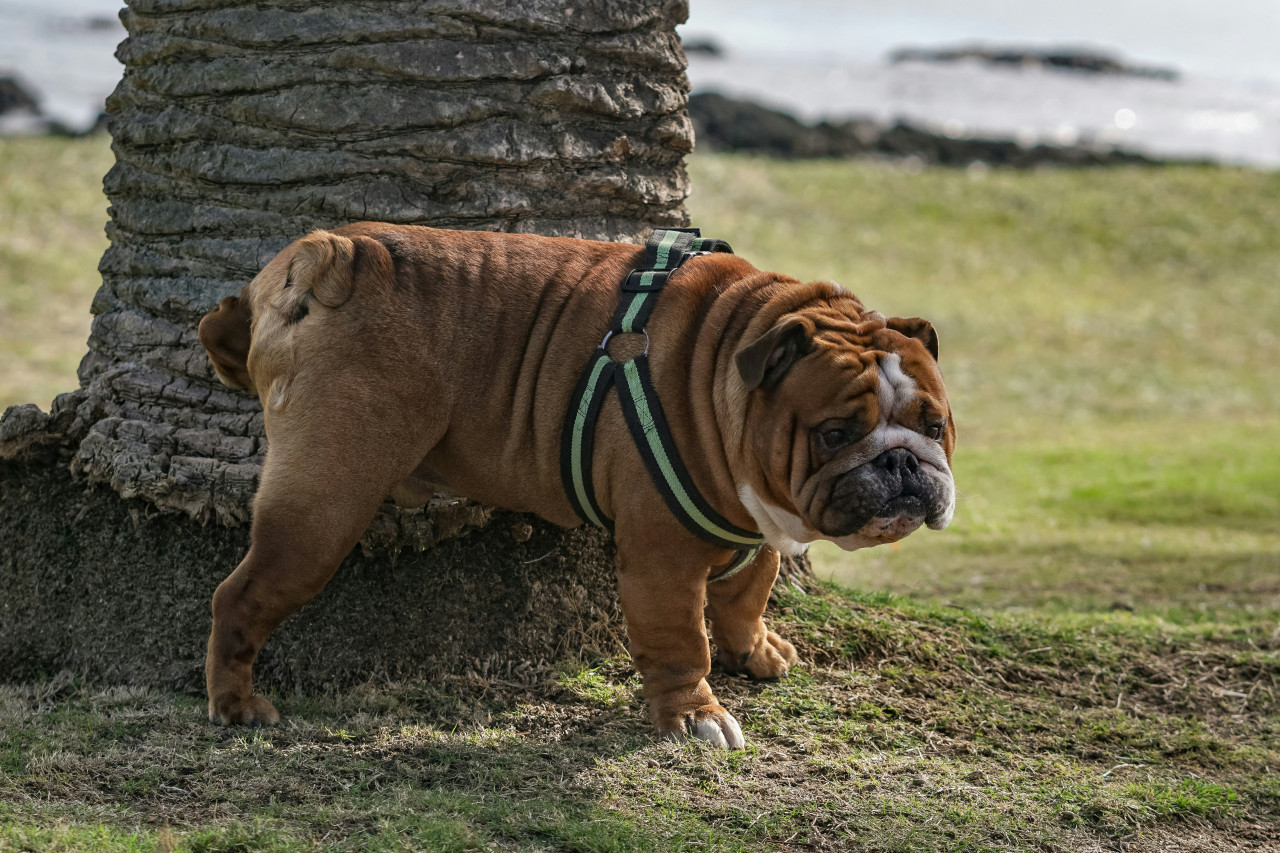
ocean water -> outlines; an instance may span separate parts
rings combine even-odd
[[[1035,0],[893,0],[692,0],[690,20],[681,30],[685,38],[712,38],[727,50],[723,59],[693,55],[689,72],[695,91],[716,90],[778,106],[807,119],[868,116],[887,122],[905,118],[949,133],[1065,143],[1088,137],[1161,156],[1206,158],[1267,168],[1280,166],[1280,0]],[[112,54],[125,32],[116,19],[119,0],[0,0],[0,75],[15,73],[40,97],[45,113],[74,128],[90,125],[122,70]],[[1136,64],[1172,66],[1183,73],[1177,82],[1052,71],[994,68],[978,64],[886,63],[887,54],[897,47],[947,45],[973,41],[999,45],[1072,45],[1114,51]]]
[[[977,39],[1008,44],[1080,44],[1114,48],[1145,64],[1169,64],[1210,78],[1280,81],[1280,4],[1274,0],[960,0],[691,0],[690,19],[683,29],[687,34],[716,36],[745,53],[759,52],[871,62],[904,45],[936,45]]]
[[[905,118],[955,136],[982,136],[1061,144],[1089,138],[1162,157],[1201,158],[1271,169],[1280,168],[1280,0],[1039,0],[1019,2],[1012,0],[798,0],[694,0],[684,38],[711,38],[727,50],[722,59],[693,55],[689,72],[695,90],[715,90],[777,106],[809,120],[867,116],[886,122]],[[1115,53],[1134,65],[1168,66],[1182,73],[1176,82],[1072,72],[994,67],[973,62],[888,64],[887,55],[898,47],[955,45],[972,43],[1008,46],[1074,46]]]
[[[112,0],[41,0],[37,3],[14,0],[0,0],[0,76],[14,75],[39,98],[43,113],[73,128],[83,128],[92,124],[121,75],[122,67],[114,57],[115,48],[126,36],[116,14],[123,4]]]
[[[1280,85],[1265,81],[1243,81],[1186,74],[1178,82],[1047,70],[1018,70],[966,62],[955,64],[860,62],[789,57],[782,59],[732,53],[724,60],[693,56],[689,73],[696,90],[713,90],[775,106],[809,120],[865,116],[887,123],[903,119],[931,127],[951,136],[1014,139],[1026,145],[1043,143],[1067,145],[1090,139],[1162,158],[1205,159],[1271,169],[1280,168]]]

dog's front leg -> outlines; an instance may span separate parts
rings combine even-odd
[[[709,583],[707,587],[707,614],[711,621],[711,631],[721,665],[729,672],[747,675],[757,680],[773,680],[783,675],[799,661],[794,646],[766,627],[763,616],[779,567],[779,554],[772,547],[764,547],[752,563],[730,578]]]
[[[646,535],[630,536],[620,527],[617,535],[619,596],[626,622],[632,657],[643,678],[644,694],[650,705],[650,717],[660,733],[675,737],[691,736],[721,747],[740,748],[745,744],[739,724],[715,697],[706,680],[711,662],[704,615],[706,580],[709,567],[708,549],[682,531],[664,535],[652,529]]]

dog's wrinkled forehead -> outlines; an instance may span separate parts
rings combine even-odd
[[[877,390],[881,407],[891,412],[901,408],[922,388],[928,393],[937,389],[936,365],[923,345],[917,340],[907,337],[888,327],[883,316],[878,311],[865,313],[856,325],[818,330],[814,336],[815,348],[839,369],[839,381],[846,383],[851,390],[862,393]]]
[[[903,369],[903,361],[897,353],[877,353],[878,380],[877,391],[881,422],[891,421],[902,414],[915,398],[918,388],[916,381]]]

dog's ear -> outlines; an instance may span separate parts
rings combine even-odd
[[[748,390],[762,388],[767,391],[773,389],[800,358],[814,350],[813,338],[814,327],[811,321],[802,316],[794,316],[779,321],[755,341],[739,351],[736,356],[737,368]]]
[[[300,287],[311,291],[320,303],[329,308],[338,308],[349,300],[355,288],[355,244],[347,237],[318,229],[297,242],[288,268],[286,287]]]
[[[916,317],[908,318],[892,317],[887,319],[886,324],[888,328],[910,338],[914,338],[922,342],[936,363],[939,357],[939,340],[935,329],[929,321]]]
[[[218,307],[203,317],[198,328],[198,337],[219,377],[227,386],[254,391],[247,367],[247,362],[251,341],[251,312],[245,301],[237,297],[225,297]]]

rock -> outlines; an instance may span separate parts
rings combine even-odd
[[[116,17],[108,15],[92,15],[78,20],[79,28],[88,31],[107,32],[121,30],[120,20]]]
[[[907,159],[924,164],[964,167],[977,163],[1016,168],[1028,168],[1045,165],[1074,166],[1096,166],[1124,164],[1154,165],[1162,162],[1141,154],[1087,139],[1072,145],[1024,144],[1014,140],[991,137],[948,134],[945,130],[902,121],[886,127],[866,118],[806,125],[787,113],[750,102],[731,99],[717,93],[697,93],[690,98],[690,109],[698,144],[709,150],[743,151],[784,158],[825,157],[869,157],[899,160]]]
[[[975,44],[940,48],[902,48],[890,53],[890,63],[911,62],[951,63],[965,61],[977,61],[985,64],[1109,75],[1125,76],[1176,81],[1180,75],[1175,68],[1131,65],[1114,54],[1089,48],[1062,47],[1056,48],[1003,48]]]
[[[868,120],[856,120],[835,124],[824,122],[814,125],[806,125],[787,113],[765,107],[750,101],[732,99],[715,92],[693,94],[689,101],[696,143],[709,150],[747,151],[783,158],[826,157],[846,157],[870,153],[879,132],[875,123]]]
[[[1126,164],[1154,165],[1158,162],[1140,153],[1123,151],[1107,145],[1083,142],[1068,146],[1040,144],[1025,146],[1014,140],[978,137],[953,137],[941,131],[905,122],[900,122],[881,132],[874,146],[875,153],[895,158],[913,158],[921,163],[961,167],[977,163],[1016,168],[1028,168],[1045,165],[1076,166],[1096,166]]]
[[[68,138],[78,138],[106,133],[109,115],[103,110],[88,127],[73,127],[57,120],[48,120],[47,125],[47,132],[52,135]]]
[[[24,83],[15,76],[0,76],[0,136],[18,136],[46,134],[49,130],[50,122],[42,115],[38,98]]]
[[[15,111],[23,110],[38,114],[40,109],[38,98],[15,76],[0,76],[0,115]]]
[[[682,43],[686,55],[700,55],[712,58],[721,58],[726,55],[726,51],[718,41],[707,37],[684,39]]]

